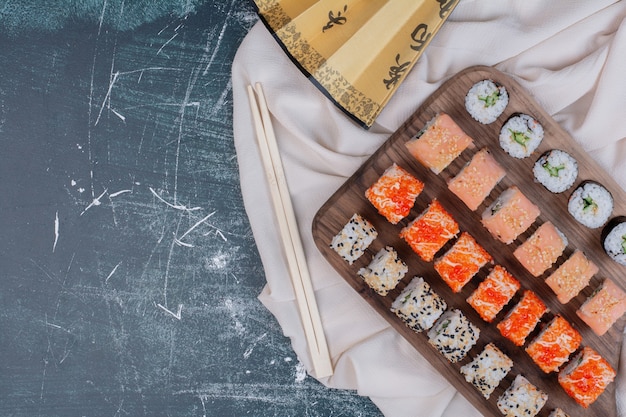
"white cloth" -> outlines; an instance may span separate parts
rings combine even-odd
[[[479,416],[478,412],[334,271],[315,247],[311,234],[312,219],[321,205],[419,106],[444,81],[466,67],[479,64],[492,66],[511,75],[626,189],[626,119],[622,116],[626,103],[626,3],[612,0],[524,0],[462,0],[369,131],[354,124],[300,73],[261,24],[256,25],[242,43],[233,64],[234,132],[244,201],[267,277],[267,284],[259,298],[276,317],[298,356],[311,373],[312,367],[298,315],[257,146],[245,88],[250,83],[261,82],[267,97],[320,311],[335,369],[334,376],[320,380],[329,387],[353,389],[371,398],[386,416],[401,417]],[[625,389],[621,382],[626,370],[621,370],[618,390]],[[619,407],[626,396],[620,394],[617,401]]]

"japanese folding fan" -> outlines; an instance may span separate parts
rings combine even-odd
[[[456,5],[458,0],[253,0],[259,16],[291,59],[310,80],[340,108],[357,122],[365,127],[370,127],[438,30]]]

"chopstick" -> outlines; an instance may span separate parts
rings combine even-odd
[[[316,376],[321,378],[333,375],[333,369],[310,277],[300,236],[298,232],[297,223],[290,197],[266,100],[261,86],[258,82],[254,88],[249,84],[247,89],[261,157],[270,188],[271,197],[279,227],[280,236],[287,258],[289,270],[298,308]]]

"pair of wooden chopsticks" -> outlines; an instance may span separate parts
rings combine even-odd
[[[265,97],[261,86],[258,82],[254,88],[249,84],[248,91],[250,104],[261,156],[270,189],[274,209],[279,226],[280,235],[286,254],[291,278],[301,319],[316,375],[319,379],[334,374],[323,329],[305,258],[304,252],[284,173],[280,156]]]

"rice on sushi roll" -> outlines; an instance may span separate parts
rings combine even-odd
[[[589,228],[594,229],[603,225],[607,222],[613,211],[614,203],[611,193],[604,186],[592,181],[585,181],[573,192],[569,199],[568,208],[569,213],[580,223]]]
[[[405,288],[392,304],[391,309],[405,324],[416,332],[430,329],[438,318],[446,311],[447,305],[444,299],[432,290],[431,286],[421,277],[415,277]]]
[[[603,232],[603,247],[606,252],[613,260],[622,265],[626,265],[626,217],[620,216],[609,223]]]
[[[474,84],[468,92],[465,98],[465,107],[469,114],[477,121],[483,124],[489,124],[493,122],[502,114],[508,103],[509,99],[507,91],[505,87],[491,80],[483,80]]]
[[[445,312],[428,332],[429,343],[436,348],[446,359],[452,363],[458,362],[462,360],[479,339],[480,332],[479,328],[469,321],[469,320],[459,309],[453,309]]]
[[[523,375],[517,375],[512,384],[499,398],[497,402],[497,407],[504,416],[509,417],[532,417],[536,416],[546,403],[548,399],[548,395],[531,383]]]
[[[338,234],[334,236],[329,246],[351,265],[361,256],[378,235],[378,233],[370,221],[364,218],[359,213],[354,213],[350,219]]]
[[[571,187],[574,183],[578,175],[578,164],[575,158],[566,152],[558,149],[554,149],[544,153],[536,162],[533,167],[533,172],[535,179],[547,189],[554,193],[562,193]]]
[[[513,157],[520,159],[530,156],[537,148],[543,139],[544,135],[544,130],[542,125],[532,117],[526,114],[518,114],[511,117],[502,127],[499,138],[500,144],[503,150]]]

